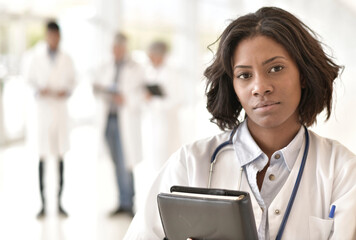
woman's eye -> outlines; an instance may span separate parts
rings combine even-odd
[[[281,71],[284,67],[280,65],[278,66],[272,67],[270,71],[270,72],[274,73],[272,72],[277,72]]]
[[[251,77],[251,74],[247,73],[241,73],[243,74],[239,74],[238,73],[237,78],[242,79],[246,79]]]

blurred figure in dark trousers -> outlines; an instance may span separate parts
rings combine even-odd
[[[61,204],[61,198],[63,190],[64,160],[64,156],[69,148],[68,116],[67,101],[70,96],[75,84],[75,73],[73,64],[71,58],[59,49],[60,37],[60,28],[56,22],[51,21],[47,23],[46,34],[46,47],[38,50],[35,52],[28,71],[28,81],[35,91],[37,108],[38,149],[39,157],[39,178],[42,207],[37,216],[39,218],[46,216],[46,204],[44,190],[45,159],[51,156],[58,158],[59,179],[58,202],[58,213],[64,216],[68,216]]]
[[[118,207],[109,215],[114,216],[123,213],[134,214],[134,187],[132,169],[135,163],[142,160],[141,151],[141,105],[143,101],[143,80],[144,72],[141,66],[131,59],[128,52],[127,42],[127,38],[123,33],[119,33],[115,36],[112,50],[113,52],[113,58],[108,62],[101,66],[96,77],[94,85],[94,92],[103,102],[104,113],[102,117],[106,117],[105,138],[111,157],[114,162],[118,189]]]

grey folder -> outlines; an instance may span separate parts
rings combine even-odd
[[[191,187],[173,186],[170,193],[162,193],[158,194],[157,198],[160,215],[166,238],[169,240],[185,240],[189,237],[195,240],[223,240],[258,239],[255,221],[249,194],[247,192],[218,189],[197,188]]]
[[[145,86],[146,88],[149,92],[151,94],[154,96],[156,96],[163,97],[164,95],[163,91],[160,85],[156,84],[152,84],[154,85],[147,85]]]

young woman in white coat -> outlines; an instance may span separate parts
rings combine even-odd
[[[36,94],[38,134],[38,152],[40,157],[39,168],[40,194],[41,192],[42,207],[37,217],[43,217],[46,213],[44,191],[44,160],[50,156],[58,158],[59,176],[58,209],[59,213],[66,216],[67,214],[62,207],[60,199],[63,191],[64,155],[69,150],[69,141],[68,114],[67,101],[75,85],[75,74],[73,62],[70,57],[59,49],[60,37],[60,30],[58,24],[52,21],[47,24],[46,39],[47,44],[46,48],[40,49],[38,53],[37,51],[30,64],[28,75],[29,82],[35,90]]]
[[[213,116],[212,120],[225,132],[221,134],[183,147],[173,154],[152,185],[144,210],[137,214],[128,231],[125,239],[164,239],[164,234],[156,203],[157,193],[168,192],[172,185],[182,185],[198,187],[207,187],[209,179],[210,158],[218,145],[228,140],[232,129],[236,128],[230,147],[225,147],[218,154],[211,180],[211,187],[246,191],[250,193],[259,239],[276,239],[278,233],[280,239],[356,239],[356,156],[338,142],[321,137],[306,128],[316,122],[317,115],[325,110],[327,120],[331,113],[333,82],[338,76],[340,68],[323,50],[321,44],[310,29],[293,15],[279,8],[265,7],[254,13],[237,18],[224,31],[219,39],[219,46],[213,62],[205,71],[207,82],[207,107]],[[305,163],[298,190],[283,232],[279,232],[302,162]],[[328,217],[332,205],[337,207],[333,218]]]

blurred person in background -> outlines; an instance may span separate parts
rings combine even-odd
[[[147,62],[145,65],[145,100],[142,106],[143,113],[142,118],[143,161],[139,164],[135,166],[134,172],[136,195],[135,195],[137,210],[143,205],[149,187],[158,171],[173,152],[177,150],[182,142],[180,132],[181,131],[179,117],[179,112],[183,95],[180,90],[182,87],[182,79],[179,79],[179,74],[172,65],[168,64],[168,45],[163,41],[157,40],[150,43],[147,53]]]
[[[167,63],[167,59],[168,47],[166,43],[162,41],[155,41],[150,44],[148,51],[149,63],[146,68],[146,75],[145,80],[146,90],[146,94],[143,119],[144,125],[143,129],[144,133],[144,158],[149,161],[150,165],[154,168],[153,170],[158,171],[171,154],[178,149],[181,144],[179,117],[179,108],[182,102],[182,95],[180,90],[182,82],[174,68]]]
[[[131,59],[128,53],[127,38],[123,33],[119,33],[114,37],[113,50],[113,59],[108,63],[102,66],[96,77],[94,85],[94,93],[104,101],[103,111],[106,118],[105,137],[110,154],[115,166],[116,180],[118,185],[119,203],[117,208],[109,215],[114,216],[122,213],[126,213],[130,215],[134,214],[133,205],[134,207],[134,188],[132,168],[136,163],[142,159],[141,130],[141,106],[143,99],[143,93],[142,89],[144,73],[143,68]]]
[[[51,21],[47,23],[46,34],[46,47],[36,50],[30,64],[28,72],[28,81],[35,91],[36,102],[37,106],[38,142],[39,164],[39,180],[42,208],[36,217],[40,218],[46,215],[46,209],[44,189],[44,178],[45,160],[52,156],[58,158],[59,179],[58,202],[58,213],[64,216],[68,216],[61,204],[61,198],[63,190],[64,160],[64,156],[69,148],[69,138],[68,117],[67,101],[75,85],[75,72],[72,60],[68,55],[59,49],[60,37],[60,28],[56,22]]]

